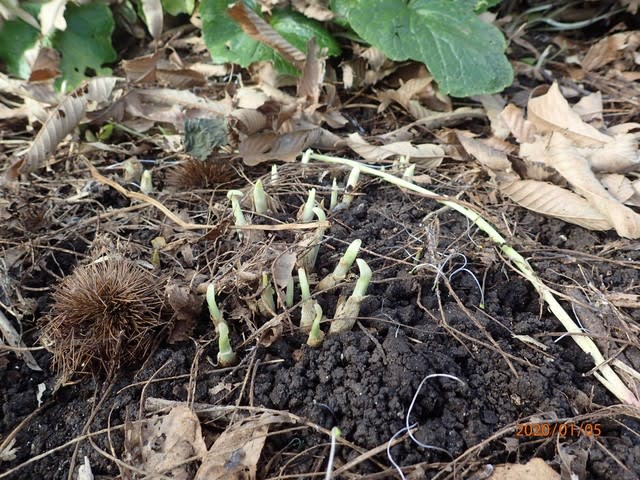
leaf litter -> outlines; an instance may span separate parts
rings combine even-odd
[[[609,127],[601,94],[584,95],[571,106],[558,84],[534,91],[525,112],[502,96],[481,97],[482,110],[462,106],[439,92],[431,77],[423,73],[408,73],[372,48],[354,47],[354,57],[343,64],[343,73],[352,71],[347,91],[335,86],[322,52],[310,43],[306,57],[272,34],[239,4],[235,7],[244,26],[281,52],[288,51],[303,74],[295,81],[295,92],[279,82],[243,86],[240,81],[216,84],[207,78],[207,70],[162,49],[121,64],[130,83],[112,81],[98,96],[80,89],[63,99],[48,98],[26,82],[11,85],[25,104],[8,107],[6,119],[26,117],[44,123],[26,155],[4,171],[7,185],[19,186],[11,195],[23,195],[31,186],[17,179],[41,174],[45,165],[61,178],[56,188],[73,181],[91,198],[98,196],[111,210],[98,210],[74,228],[78,235],[92,238],[97,221],[107,237],[130,235],[129,254],[145,268],[160,270],[172,278],[164,293],[173,317],[168,321],[170,342],[184,345],[211,323],[203,312],[203,291],[213,281],[233,322],[234,341],[256,352],[259,363],[243,364],[226,376],[223,370],[212,369],[211,397],[196,394],[201,362],[211,361],[195,352],[185,375],[189,381],[188,399],[240,402],[248,389],[254,397],[285,410],[301,412],[323,426],[342,416],[350,438],[375,451],[365,435],[375,435],[380,447],[394,432],[385,436],[364,427],[367,421],[349,413],[349,402],[355,409],[367,409],[352,399],[340,405],[341,411],[332,403],[342,395],[343,383],[328,379],[318,382],[313,403],[285,393],[301,377],[284,350],[296,348],[290,357],[305,363],[307,371],[330,365],[336,355],[355,355],[348,346],[373,336],[385,357],[400,355],[411,366],[413,355],[422,355],[420,346],[434,340],[422,331],[413,332],[416,338],[395,347],[391,336],[380,336],[388,327],[362,318],[364,335],[331,340],[326,350],[316,353],[295,346],[295,314],[289,308],[267,317],[259,305],[261,275],[271,275],[280,296],[293,277],[296,260],[305,254],[305,238],[290,213],[301,205],[311,183],[318,188],[327,208],[330,186],[325,180],[335,178],[343,186],[347,173],[292,163],[308,147],[348,154],[350,151],[371,162],[382,163],[400,176],[408,162],[415,163],[426,181],[444,184],[452,196],[467,187],[469,198],[483,203],[497,196],[487,185],[479,186],[483,173],[455,151],[463,149],[481,163],[500,193],[529,210],[597,231],[614,229],[620,237],[639,238],[637,212],[640,191],[637,177],[637,125]],[[272,414],[243,417],[239,409],[207,426],[189,406],[174,407],[169,414],[124,423],[126,461],[139,472],[171,474],[172,478],[260,478],[267,449],[276,462],[283,451],[292,461],[278,464],[285,469],[300,460],[300,471],[318,473],[322,470],[322,461],[303,463],[304,455],[287,450],[285,435],[277,453],[268,438],[277,435],[272,425],[292,423],[301,429],[305,422]],[[179,153],[175,164],[137,163],[152,171],[158,189],[141,195],[123,174],[108,178],[96,170],[112,163],[109,147],[120,156],[135,149],[92,142],[90,181],[83,166],[62,159],[67,152],[74,157],[78,144],[85,144],[74,132],[77,126],[92,129],[106,121],[131,129],[147,152],[161,153],[166,143],[157,130],[183,134],[190,119],[219,118],[227,129],[225,141],[207,139],[195,159]],[[374,198],[379,185],[359,185],[355,211],[330,218],[332,235],[323,246],[334,261],[348,229],[358,228],[367,201],[374,209],[389,205],[374,214],[397,217],[383,227],[369,223],[360,234],[374,242],[377,228],[382,236],[402,237],[401,249],[391,244],[366,245],[365,255],[380,255],[377,274],[389,270],[397,276],[381,280],[392,288],[400,280],[404,290],[393,295],[420,294],[422,277],[410,283],[398,267],[410,261],[400,251],[415,252],[416,257],[424,251],[416,238],[426,241],[425,223],[407,221],[396,192],[383,200],[366,200]],[[636,330],[625,308],[637,308],[637,294],[607,291],[604,297],[597,286],[585,294],[569,294],[577,316],[585,319],[585,329],[610,339],[602,344],[603,351],[615,355],[623,338]],[[440,311],[443,331],[485,350],[497,333],[468,311],[476,285],[455,284],[466,293],[459,298],[450,290],[451,297],[418,296],[419,302],[428,301],[433,311]],[[238,244],[226,202],[219,197],[232,185],[243,189],[243,209],[251,213],[251,188],[241,181],[261,176],[267,191],[279,201],[267,217],[249,215],[248,231],[260,231]],[[634,34],[614,35],[606,43],[595,44],[582,61],[585,76],[617,61],[616,68],[628,62],[627,53],[634,48]],[[430,247],[429,261],[457,257],[449,248],[467,236],[475,245],[463,243],[458,247],[471,257],[491,259],[469,268],[493,265],[499,260],[488,252],[475,256],[472,250],[484,247],[464,228]],[[627,354],[613,360],[616,368],[626,369],[632,386],[638,366],[631,337]],[[83,218],[71,207],[76,197],[66,194],[54,207],[56,218]],[[491,465],[479,466],[477,459],[464,464],[473,445],[453,448],[468,472],[480,474]],[[390,364],[376,364],[371,354],[377,347],[363,348],[360,353],[380,367],[390,382],[407,375],[395,376],[393,359]],[[542,332],[554,330],[546,323],[546,330],[526,330],[538,342],[559,358],[561,354]],[[490,138],[479,138],[477,126],[468,120],[488,118],[491,128]],[[76,253],[49,276],[54,279],[71,273],[71,265],[79,261]],[[593,301],[609,302],[606,318],[616,318],[616,323],[593,315]],[[295,2],[296,8],[325,14],[322,2]],[[263,164],[274,159],[291,163],[279,166],[277,177],[265,172]],[[516,310],[508,285],[490,293],[504,296],[503,303]],[[482,326],[482,333],[468,331],[457,322],[456,315]],[[353,99],[367,102],[354,122],[349,106]],[[572,471],[572,454],[562,450],[563,473]],[[364,470],[385,472],[385,463],[377,457]],[[374,85],[376,90],[366,97],[348,89]],[[456,132],[460,145],[447,145],[440,140]],[[367,310],[373,316],[397,314],[374,306]],[[591,409],[587,421],[597,421],[608,413]],[[162,247],[153,247],[147,236],[167,238]],[[528,310],[518,311],[535,324],[532,298]],[[24,234],[16,222],[11,223],[12,239]],[[182,397],[184,382],[173,383],[173,394]],[[329,313],[339,295],[322,300]],[[416,476],[430,468],[416,463],[411,468]],[[154,37],[161,35],[157,18],[150,25]],[[547,463],[528,468],[549,475]],[[329,437],[305,436],[319,446]],[[450,288],[458,271],[452,268],[446,284]],[[353,454],[366,455],[362,447],[352,444]],[[334,262],[322,258],[323,269],[331,269]],[[229,160],[235,154],[243,160],[244,167]],[[504,356],[530,362],[533,356]],[[404,459],[416,459],[415,452],[404,451]],[[496,466],[496,475],[515,466]],[[31,184],[43,186],[37,176],[29,177]],[[440,275],[426,281],[434,289]],[[513,429],[503,434],[505,441],[513,439]],[[577,245],[581,230],[565,230],[573,233]],[[165,367],[154,357],[152,369]],[[458,364],[450,358],[439,368]],[[329,395],[319,385],[329,381]],[[393,400],[411,398],[408,391]],[[519,409],[509,422],[523,417]],[[421,203],[418,216],[427,219]],[[57,246],[61,233],[50,239]],[[423,367],[433,360],[422,356]],[[368,394],[383,402],[374,390]],[[11,305],[19,304],[13,292]],[[343,366],[333,364],[332,373]]]

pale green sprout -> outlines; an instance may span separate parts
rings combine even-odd
[[[278,183],[279,178],[279,174],[277,164],[272,164],[271,169],[270,177],[271,179],[271,183],[274,184],[274,185]]]
[[[403,180],[413,183],[413,178],[415,173],[415,169],[416,165],[414,164],[410,164],[405,170],[403,174]]]
[[[303,260],[304,267],[310,271],[314,269],[320,246],[323,239],[326,228],[325,226],[319,226],[308,240],[309,244],[313,245],[304,257]],[[326,216],[321,207],[314,207],[313,210],[319,221],[323,224],[326,220]]]
[[[207,288],[206,295],[206,300],[211,319],[216,327],[217,328],[218,324],[224,321],[222,314],[217,305],[214,284],[210,283]]]
[[[301,293],[302,304],[301,311],[300,327],[303,331],[308,332],[311,330],[316,313],[315,308],[316,301],[312,299],[309,285],[305,269],[301,267],[298,271],[298,276]]]
[[[313,209],[315,204],[316,190],[317,189],[313,188],[309,191],[308,196],[302,211],[301,220],[304,224],[310,222],[313,218]]]
[[[345,301],[338,304],[334,317],[330,327],[330,333],[337,333],[351,330],[354,325],[359,314],[361,304],[365,297],[367,289],[372,277],[372,271],[366,262],[361,259],[356,259],[360,274],[353,291],[352,295]]]
[[[346,278],[349,270],[355,261],[359,251],[362,241],[359,239],[355,239],[348,247],[336,266],[333,272],[329,274],[320,281],[317,286],[318,290],[324,290],[332,288]]]
[[[229,338],[229,328],[226,322],[222,321],[218,326],[218,334],[219,336],[218,341],[219,351],[217,356],[218,364],[223,367],[227,367],[233,365],[236,361],[236,355],[231,346]]]
[[[273,288],[270,283],[268,274],[265,272],[263,272],[261,281],[262,287],[262,292],[260,296],[260,302],[258,302],[258,307],[261,313],[266,316],[275,316],[276,308],[274,297],[275,293]]]
[[[153,185],[151,171],[149,170],[144,170],[141,175],[140,184],[140,191],[146,195],[152,192],[154,188]]]
[[[285,305],[289,308],[293,306],[294,298],[294,287],[295,285],[293,276],[290,276],[290,277],[287,283],[285,293]]]
[[[206,300],[211,319],[214,324],[218,337],[218,342],[219,350],[217,358],[218,360],[218,364],[224,367],[229,366],[235,363],[236,357],[231,347],[229,336],[229,328],[222,314],[217,305],[215,294],[215,288],[212,282],[207,288],[206,296]]]
[[[320,323],[322,318],[323,312],[321,307],[318,303],[314,302],[314,307],[315,315],[307,341],[307,345],[313,348],[317,348],[321,345],[324,338],[324,332],[320,328]]]
[[[325,480],[331,480],[336,448],[337,443],[337,439],[342,436],[341,430],[337,427],[333,427],[331,430],[331,443],[329,457],[327,465],[327,468],[325,476]]]
[[[235,226],[237,227],[241,227],[247,224],[247,222],[242,211],[240,204],[240,200],[244,195],[241,191],[237,190],[229,190],[227,194],[227,198],[231,201],[233,216],[234,214]],[[243,235],[239,228],[237,232],[240,239]]]
[[[331,193],[330,200],[330,210],[333,211],[338,204],[338,187],[337,182],[335,177],[334,176],[332,183]]]
[[[343,196],[342,202],[345,206],[349,206],[353,200],[355,196],[351,193],[355,190],[359,179],[360,171],[360,167],[354,167],[351,171],[348,178],[345,190],[347,192]]]
[[[263,215],[267,213],[269,209],[268,204],[268,199],[264,189],[262,181],[258,179],[255,184],[253,188],[253,199],[255,212],[259,214]]]

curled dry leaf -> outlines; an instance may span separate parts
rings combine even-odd
[[[251,135],[265,129],[268,125],[268,120],[266,116],[257,110],[245,108],[237,109],[232,112],[229,117],[230,124],[232,128],[237,128],[237,130],[246,135]]]
[[[255,480],[257,473],[257,465],[268,434],[269,429],[271,424],[285,422],[285,418],[265,413],[259,417],[250,418],[229,426],[215,441],[206,455],[196,475],[194,480]]]
[[[143,422],[129,423],[125,426],[125,455],[128,461],[151,476],[155,474],[162,474],[178,480],[187,480],[193,477],[192,468],[187,461],[196,457],[202,459],[208,454],[202,435],[200,423],[194,412],[185,405],[178,405],[173,407],[168,414],[160,417],[155,416]]]
[[[598,146],[611,142],[612,138],[586,123],[581,119],[579,114],[574,111],[561,93],[558,85],[555,81],[545,94],[530,98],[528,104],[528,120],[534,124],[539,131],[548,133],[559,132],[573,140],[579,146]]]
[[[518,180],[502,183],[499,186],[501,192],[523,207],[541,214],[550,216],[594,230],[608,230],[612,228],[612,224],[605,216],[582,197],[568,190],[549,183],[532,180]]]
[[[291,44],[286,40],[262,18],[242,1],[238,1],[226,10],[228,15],[235,20],[244,31],[248,35],[255,40],[260,42],[270,47],[275,50],[286,60],[295,65],[298,69],[302,69],[306,57],[305,54]]]
[[[534,124],[524,118],[524,114],[520,108],[512,104],[508,104],[503,110],[500,115],[503,120],[510,130],[513,135],[519,143],[529,143],[533,142],[537,131]]]
[[[600,91],[582,97],[571,109],[579,115],[583,121],[587,122],[594,126],[602,126],[603,118],[603,110],[602,95]]]
[[[592,46],[581,63],[584,70],[589,71],[594,71],[621,57],[625,49],[634,52],[640,44],[640,32],[634,31],[632,32],[624,32],[613,34],[602,39]]]
[[[313,107],[313,109],[317,108],[320,95],[320,90],[325,74],[325,60],[321,56],[315,41],[315,36],[309,40],[307,47],[307,55],[302,72],[302,74],[298,82],[297,89],[298,98],[306,99],[307,104]]]
[[[29,173],[39,168],[49,154],[53,153],[61,140],[77,126],[80,121],[84,118],[89,102],[103,103],[108,100],[115,85],[116,79],[111,77],[99,77],[90,80],[63,99],[61,103],[53,110],[45,123],[42,127],[26,154],[26,159],[21,169],[21,173]]]
[[[272,268],[274,277],[275,284],[281,288],[285,288],[292,277],[292,272],[297,260],[296,254],[292,252],[286,252],[277,257],[274,261]]]
[[[242,141],[239,146],[239,153],[246,165],[253,166],[269,160],[279,160],[287,162],[295,161],[296,157],[304,150],[316,142],[320,137],[322,132],[320,128],[305,130],[299,130],[282,134],[270,132],[251,135]]]
[[[485,141],[467,136],[464,132],[458,131],[457,138],[468,154],[476,158],[483,166],[487,168],[492,176],[495,176],[497,172],[507,172],[511,170],[511,163],[505,153],[489,146]]]
[[[423,164],[427,162],[428,166],[435,168],[440,164],[444,155],[444,149],[438,145],[430,144],[413,145],[409,142],[395,142],[380,146],[372,145],[368,143],[357,133],[353,133],[348,136],[347,145],[359,155],[363,158],[374,161],[380,161],[395,155],[408,157]]]
[[[596,172],[608,172],[615,173],[631,171],[637,171],[640,167],[640,159],[638,155],[638,144],[636,136],[632,134],[621,134],[614,137],[610,143],[603,147],[591,149],[580,149],[580,152],[588,158],[590,162],[592,170]]]
[[[611,223],[619,235],[626,238],[640,238],[640,216],[617,200],[608,192],[598,180],[591,169],[588,161],[572,144],[568,138],[555,133],[550,140],[549,152],[546,163],[556,169],[571,185],[577,192],[588,200],[592,206],[602,213]]]
[[[623,175],[619,174],[605,174],[600,176],[599,175],[599,180],[609,193],[619,201],[627,205],[634,206],[640,206],[640,191],[635,187],[633,182]]]

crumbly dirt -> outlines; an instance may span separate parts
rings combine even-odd
[[[285,318],[281,336],[268,347],[251,342],[239,348],[240,365],[227,370],[214,366],[217,349],[204,308],[189,339],[171,345],[163,340],[142,366],[119,368],[113,381],[85,378],[54,390],[57,376],[50,369],[50,354],[41,350],[33,353],[45,371],[35,373],[13,354],[0,357],[1,438],[18,428],[15,460],[0,463],[0,478],[68,478],[71,458],[77,444],[76,468],[87,455],[97,478],[113,478],[123,473],[109,456],[123,458],[122,425],[143,415],[145,399],[154,398],[211,405],[241,405],[287,411],[327,430],[337,425],[350,445],[338,446],[336,467],[354,460],[364,452],[382,446],[378,454],[358,463],[345,478],[399,478],[383,447],[406,426],[408,408],[416,397],[410,419],[416,439],[438,449],[423,448],[405,437],[390,449],[393,460],[416,478],[481,478],[493,465],[541,457],[566,474],[567,451],[573,454],[572,470],[589,479],[631,479],[640,478],[640,422],[606,406],[619,403],[591,374],[592,364],[543,305],[534,288],[501,260],[487,238],[459,215],[436,204],[375,181],[368,181],[350,208],[334,214],[319,259],[319,277],[333,268],[346,244],[357,237],[363,240],[362,257],[368,261],[375,275],[354,331],[327,337],[320,348],[310,349],[296,326],[299,308]],[[597,292],[622,291],[637,282],[640,251],[632,242],[622,242],[610,233],[591,232],[509,206],[489,205],[489,218],[505,232],[504,218],[519,232],[514,246],[524,254],[544,281],[566,294],[578,285],[593,287],[584,293],[591,299]],[[306,425],[285,425],[269,435],[258,464],[258,478],[312,478],[304,474],[323,471],[328,453],[328,436]],[[36,319],[50,307],[46,287],[55,281],[50,272],[68,274],[88,253],[93,236],[53,241],[49,242],[65,250],[39,252],[40,267],[10,274],[30,291]],[[317,295],[326,316],[332,317],[339,294],[349,294],[353,278],[337,289]],[[130,253],[158,232],[140,227],[119,233],[131,240]],[[129,204],[105,188],[96,187],[92,194],[96,200],[120,209]],[[227,426],[229,418],[202,420],[208,444]],[[205,239],[195,239],[192,245],[198,266],[205,265],[212,250]],[[282,196],[284,215],[291,221],[302,202],[301,195]],[[22,320],[28,345],[36,345],[37,333],[28,319]],[[560,434],[540,434],[542,422],[565,426]],[[232,324],[232,341],[239,346],[245,334],[244,325]],[[457,376],[464,384],[445,378],[422,379],[435,373]],[[48,386],[39,409],[36,398],[38,384]],[[621,310],[622,314],[638,322],[638,309]],[[235,236],[229,233],[218,253],[232,246]],[[456,186],[442,183],[441,193],[454,193]],[[75,442],[88,432],[101,432],[90,438]],[[222,298],[223,307],[233,300]],[[34,411],[33,417],[17,428]]]

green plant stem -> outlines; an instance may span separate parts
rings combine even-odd
[[[344,254],[340,259],[333,272],[329,274],[319,282],[317,286],[318,290],[323,290],[332,288],[340,282],[345,279],[349,270],[355,261],[362,243],[360,239],[355,239],[348,247]]]
[[[315,315],[309,334],[308,338],[307,343],[310,347],[316,348],[320,346],[324,338],[324,333],[320,328],[320,324],[322,317],[323,312],[321,307],[318,303],[314,302],[314,309]]]
[[[310,222],[313,218],[313,210],[315,203],[316,189],[312,188],[308,193],[308,197],[304,205],[303,211],[301,216],[301,220],[304,224]]]
[[[222,314],[217,305],[214,284],[210,283],[207,288],[206,295],[206,300],[211,319],[214,324],[216,328],[219,323],[223,322],[223,318]]]
[[[267,197],[261,180],[259,178],[255,184],[253,190],[253,197],[255,212],[262,215],[266,214],[269,210]]]
[[[217,357],[219,365],[223,367],[226,367],[234,364],[236,360],[236,356],[231,347],[229,336],[229,330],[228,326],[226,322],[223,321],[218,324],[218,330],[219,340],[218,338],[219,351]]]
[[[372,276],[372,271],[366,262],[361,259],[356,259],[360,271],[360,275],[354,288],[352,295],[343,302],[338,304],[333,320],[330,326],[330,333],[338,333],[348,331],[352,329],[358,316],[362,302],[365,298],[366,292]]]
[[[429,197],[446,206],[462,214],[489,236],[503,254],[510,259],[520,272],[537,290],[552,312],[583,351],[591,356],[596,366],[594,376],[612,393],[622,402],[636,406],[640,406],[640,402],[633,392],[628,388],[604,358],[596,345],[575,323],[559,303],[549,288],[538,278],[533,269],[524,258],[512,247],[508,245],[505,238],[477,212],[458,203],[447,199],[422,187],[406,181],[388,173],[352,160],[318,154],[311,154],[308,158],[328,163],[344,165],[351,168],[359,168],[363,173],[380,178],[401,188]]]

